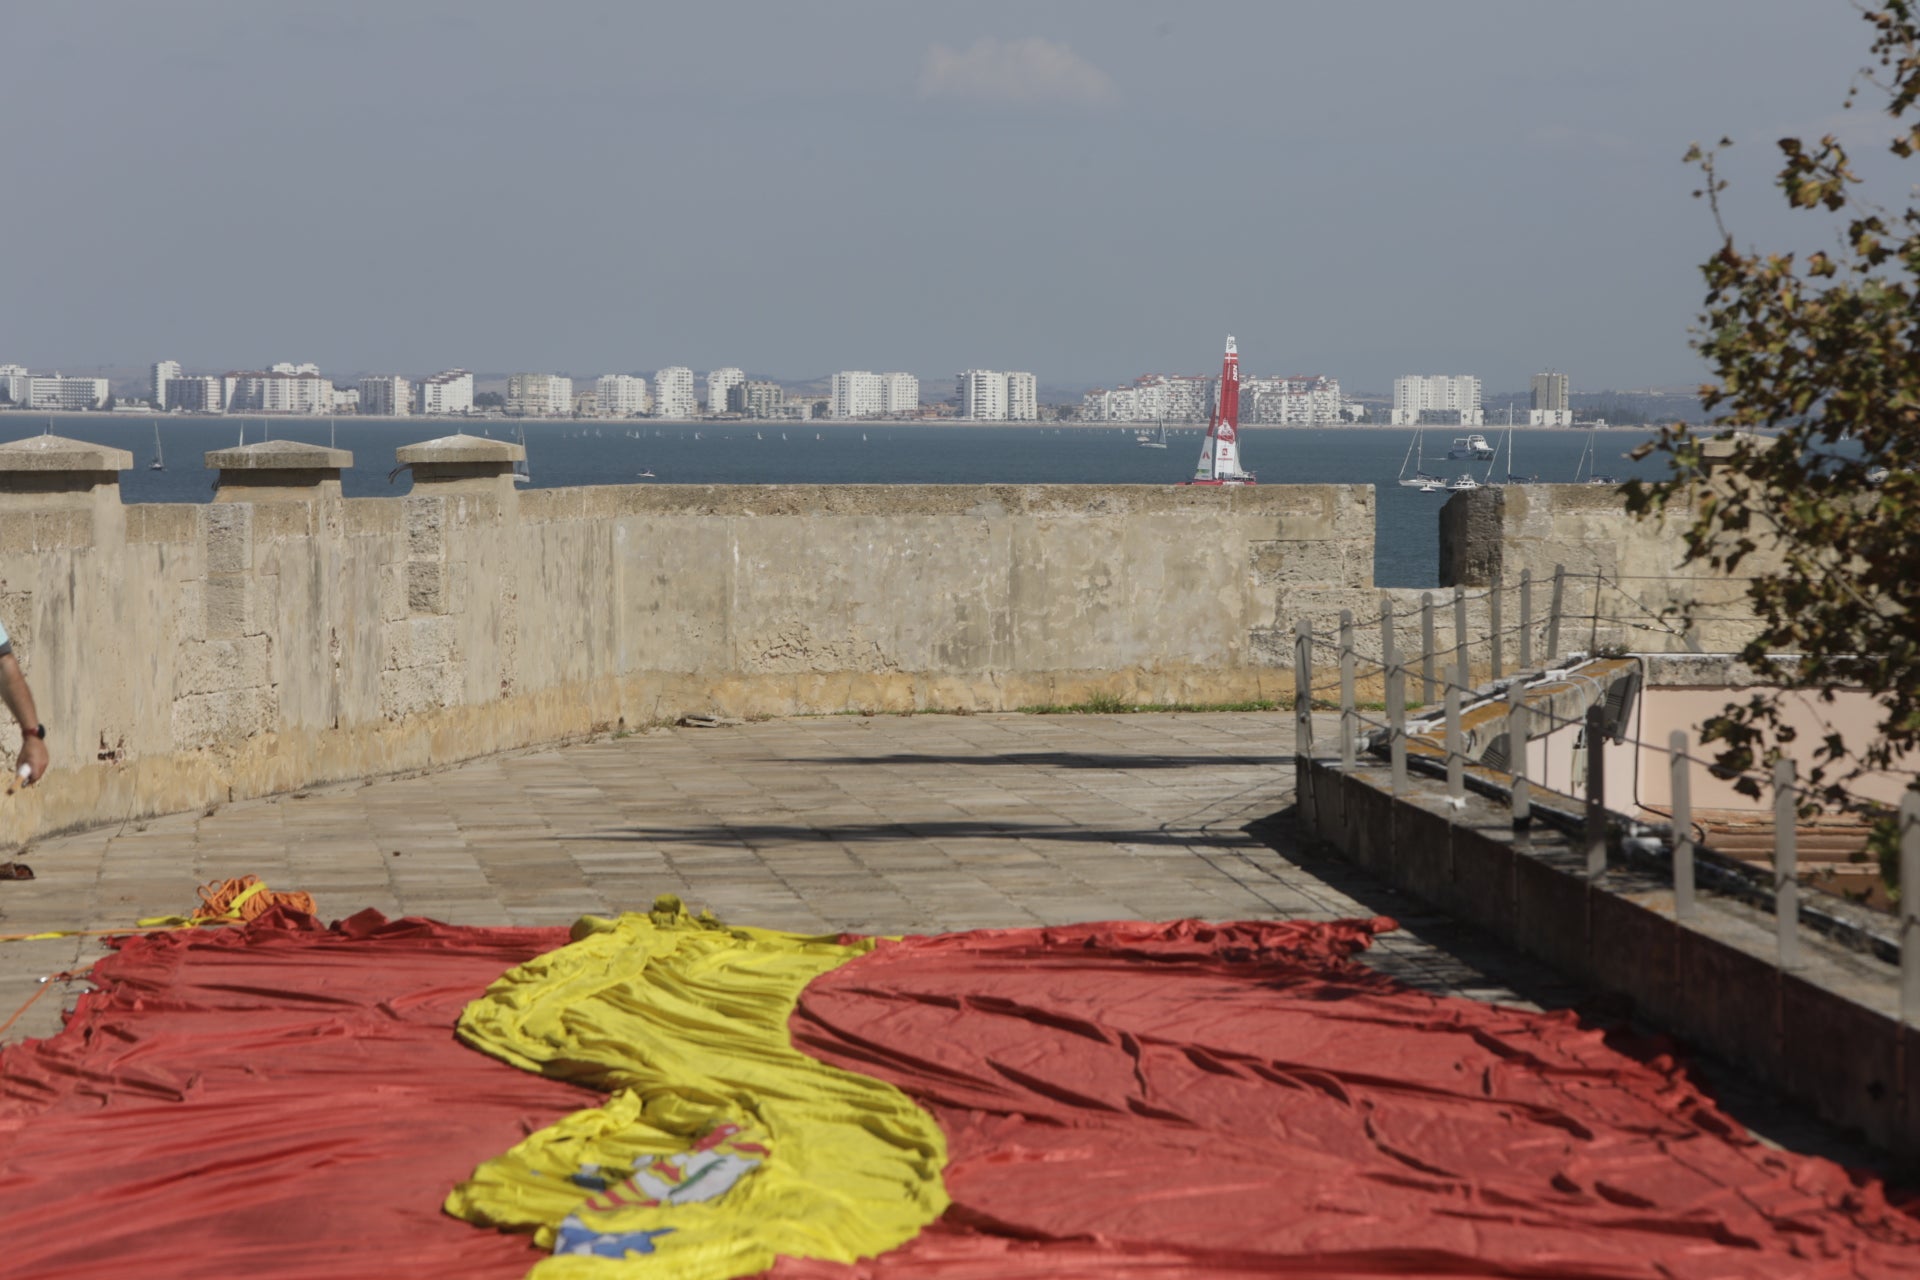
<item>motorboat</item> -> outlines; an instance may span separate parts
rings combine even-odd
[[[1455,438],[1446,456],[1451,460],[1490,460],[1496,456],[1496,449],[1490,445],[1483,434],[1474,433]]]

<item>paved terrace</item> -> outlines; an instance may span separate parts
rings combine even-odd
[[[145,916],[189,912],[199,883],[252,873],[276,889],[305,889],[328,920],[368,908],[468,924],[567,924],[582,914],[641,910],[669,891],[732,922],[803,931],[923,932],[1120,918],[1334,918],[1391,914],[1404,927],[1377,940],[1368,962],[1428,991],[1537,1007],[1567,1006],[1579,995],[1531,962],[1340,862],[1299,848],[1291,821],[1293,718],[1288,713],[815,717],[653,732],[488,758],[438,772],[355,783],[48,839],[23,852],[39,879],[0,885],[0,933],[116,928]],[[0,1019],[15,1011],[48,973],[84,968],[104,951],[96,938],[0,944]],[[1864,1162],[1868,1156],[1717,1072],[1716,1096],[1756,1129],[1794,1146]],[[42,997],[4,1038],[51,1034],[78,984]]]

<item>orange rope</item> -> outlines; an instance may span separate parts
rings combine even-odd
[[[203,886],[198,891],[203,905],[194,911],[192,918],[196,921],[237,918],[243,921],[250,921],[276,906],[286,906],[308,915],[315,914],[315,903],[310,895],[301,891],[279,892],[268,890],[256,876],[247,875]]]
[[[72,972],[62,972],[43,978],[35,991],[4,1023],[0,1023],[0,1037],[4,1036],[7,1031],[12,1028],[36,1001],[41,998],[56,980],[70,980],[80,975]]]

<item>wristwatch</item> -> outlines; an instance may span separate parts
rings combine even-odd
[[[46,739],[47,733],[46,726],[42,723],[36,726],[33,730],[27,732],[25,736],[36,737],[42,740]]]

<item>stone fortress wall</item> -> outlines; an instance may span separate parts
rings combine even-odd
[[[124,452],[45,435],[0,447],[0,618],[14,635],[50,734],[55,772],[0,805],[0,841],[402,770],[702,713],[727,715],[1005,709],[1112,694],[1138,703],[1276,698],[1285,687],[1282,598],[1285,591],[1364,588],[1371,580],[1374,504],[1367,486],[1296,486],[1244,489],[1072,486],[623,486],[517,491],[508,473],[519,446],[459,436],[399,450],[415,481],[405,497],[345,499],[339,488],[344,452],[278,441],[208,454],[221,479],[214,503],[122,505],[117,473],[132,463]],[[18,747],[10,722],[0,746]]]
[[[0,842],[457,760],[700,714],[730,715],[1008,709],[1112,695],[1134,703],[1229,702],[1290,696],[1293,622],[1306,615],[1329,627],[1341,608],[1375,620],[1384,597],[1402,611],[1402,649],[1417,643],[1416,593],[1373,588],[1374,501],[1371,486],[619,486],[517,491],[509,474],[519,446],[458,435],[399,450],[415,481],[406,497],[345,499],[339,487],[345,452],[281,441],[209,453],[220,483],[212,504],[122,504],[117,474],[132,463],[125,452],[45,435],[0,446],[0,618],[14,635],[49,730],[55,773],[0,804]],[[1636,536],[1620,517],[1591,536]],[[8,722],[0,748],[18,747]]]

